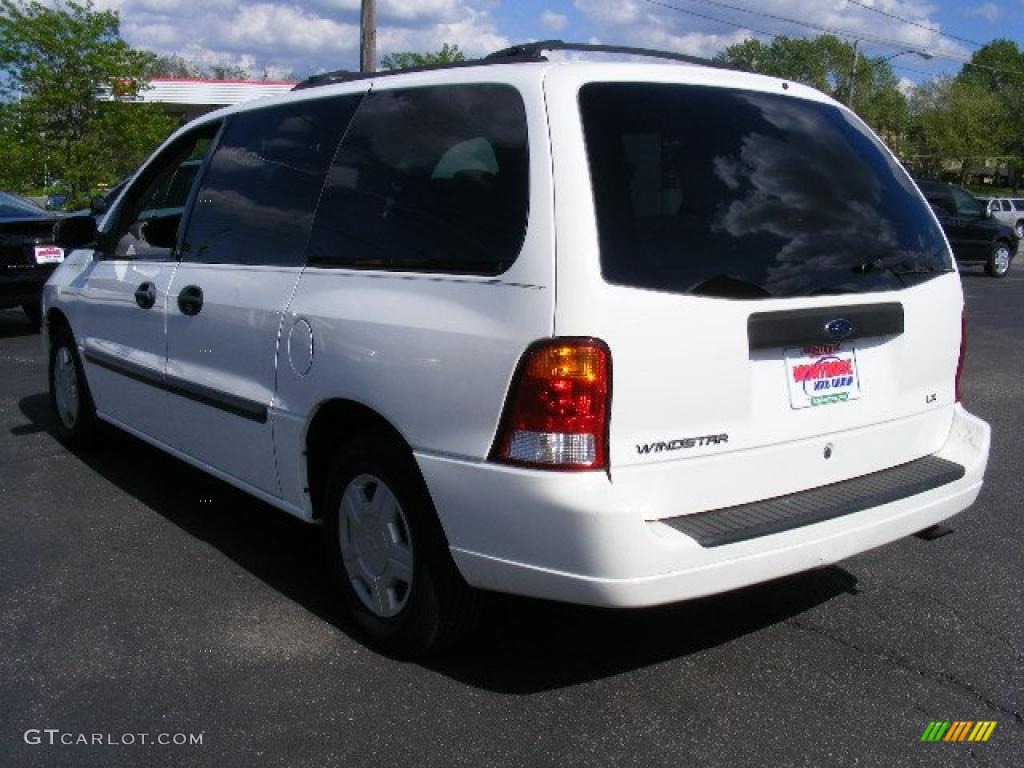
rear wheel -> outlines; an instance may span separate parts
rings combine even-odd
[[[36,302],[30,302],[22,305],[22,309],[29,319],[32,324],[38,329],[41,325],[42,313],[40,304]]]
[[[96,417],[94,404],[85,379],[73,336],[67,328],[58,328],[54,332],[50,348],[49,365],[49,386],[51,406],[56,417],[57,434],[60,440],[70,448],[78,450],[92,447],[98,438],[99,423]]]
[[[1024,220],[1018,220],[1014,226],[1015,231],[1019,240],[1024,240]]]
[[[453,644],[474,622],[479,597],[457,571],[428,492],[409,452],[391,440],[374,434],[356,438],[340,449],[330,470],[324,495],[325,538],[335,582],[356,622],[383,651],[405,656],[415,656]]]
[[[1009,245],[1003,242],[998,242],[993,247],[992,252],[986,266],[987,273],[991,276],[999,278],[1005,277],[1009,270],[1012,256],[1011,250]]]

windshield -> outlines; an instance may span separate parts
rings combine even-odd
[[[981,218],[985,216],[985,207],[980,204],[978,200],[962,189],[957,187],[952,187],[952,192],[956,208],[957,215],[969,217]],[[998,201],[993,201],[993,210],[998,210]]]
[[[0,193],[0,218],[32,218],[43,217],[47,215],[43,210],[29,201],[7,193]]]
[[[889,290],[950,270],[952,261],[939,228],[909,177],[855,118],[834,106],[774,94],[674,84],[592,83],[581,88],[580,104],[599,229],[602,273],[607,281],[631,286],[734,298],[762,298]]]

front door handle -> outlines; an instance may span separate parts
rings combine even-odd
[[[187,316],[195,316],[201,311],[203,304],[203,293],[201,287],[194,285],[188,285],[182,289],[178,296],[178,305],[181,312]]]
[[[154,284],[150,282],[144,282],[138,287],[134,293],[135,300],[138,306],[143,309],[149,309],[153,307],[156,301],[156,290]]]

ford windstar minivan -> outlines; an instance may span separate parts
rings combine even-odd
[[[450,644],[472,621],[483,589],[607,607],[650,606],[712,594],[827,564],[929,527],[968,507],[979,494],[989,448],[989,428],[959,403],[964,353],[963,294],[947,240],[919,189],[878,138],[848,108],[803,85],[693,62],[548,61],[542,50],[566,45],[522,45],[472,64],[394,73],[321,76],[286,95],[212,112],[178,130],[139,170],[98,227],[92,217],[64,219],[56,229],[71,253],[46,286],[44,303],[52,401],[61,438],[74,449],[96,440],[100,423],[111,424],[324,530],[339,593],[373,641],[392,652],[413,654]]]

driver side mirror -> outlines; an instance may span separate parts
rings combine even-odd
[[[181,212],[169,215],[154,217],[145,221],[140,230],[140,236],[146,243],[154,247],[171,249],[176,245],[178,227],[181,220]]]
[[[108,209],[108,205],[106,199],[101,196],[94,196],[90,201],[90,212],[95,215],[104,214]]]
[[[82,248],[96,243],[99,235],[96,220],[90,215],[85,216],[76,216],[64,218],[57,221],[53,229],[53,237],[56,244],[66,249]]]

